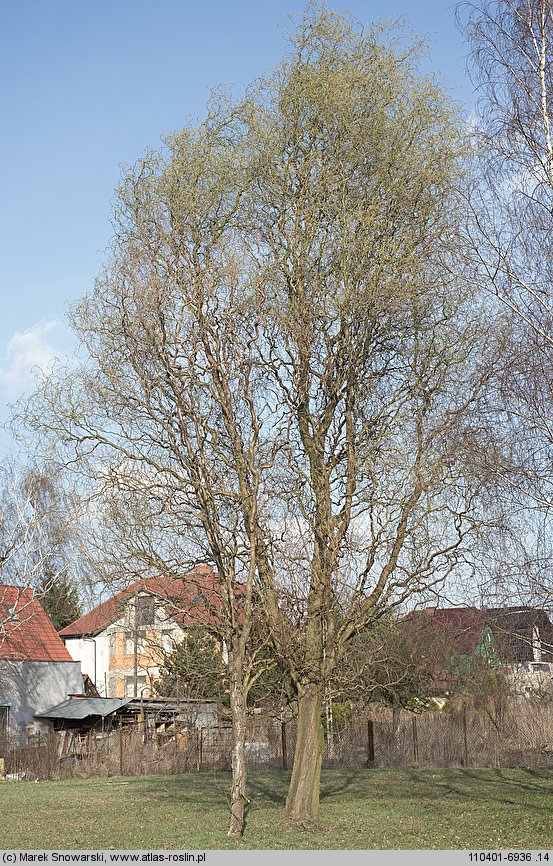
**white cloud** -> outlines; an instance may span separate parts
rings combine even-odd
[[[48,372],[56,358],[62,354],[49,337],[60,324],[57,320],[50,320],[37,323],[23,331],[16,331],[7,344],[4,357],[0,363],[0,385],[9,398],[17,398],[25,391],[33,388],[36,382],[36,377],[39,372]]]

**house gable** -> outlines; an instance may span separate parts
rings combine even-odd
[[[103,697],[123,697],[154,693],[154,683],[159,677],[164,654],[183,638],[188,627],[202,625],[212,627],[217,623],[221,605],[217,574],[211,567],[200,567],[182,579],[156,578],[134,583],[59,632],[72,656],[82,662],[83,672],[91,677]]]
[[[59,634],[63,639],[97,635],[119,620],[133,597],[145,598],[149,596],[158,599],[158,604],[162,603],[167,615],[184,627],[201,623],[207,626],[216,624],[221,605],[221,599],[218,589],[218,575],[210,566],[201,566],[181,579],[161,577],[147,579],[133,583],[60,631]],[[139,620],[144,612],[148,610],[148,604],[144,603],[144,607],[139,613]]]

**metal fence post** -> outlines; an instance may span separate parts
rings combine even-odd
[[[467,734],[467,721],[466,706],[463,709],[463,728],[464,750],[464,766],[467,767],[469,766],[468,735]]]
[[[417,763],[419,762],[418,733],[417,726],[417,718],[414,714],[412,717],[413,747],[414,762]]]
[[[282,770],[288,770],[287,747],[286,723],[286,721],[281,721],[281,738],[282,760]]]
[[[369,719],[367,722],[367,759],[366,766],[370,767],[374,765],[375,758],[374,739],[374,725],[373,721]]]

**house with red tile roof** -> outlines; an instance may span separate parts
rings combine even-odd
[[[155,682],[159,677],[164,654],[171,651],[185,636],[189,627],[202,625],[212,630],[217,628],[222,605],[217,572],[210,566],[200,566],[182,578],[157,577],[134,582],[61,630],[59,634],[72,658],[81,662],[83,673],[92,679],[101,697],[149,697],[155,694]]]
[[[83,681],[80,664],[71,657],[39,601],[31,589],[12,586],[0,585],[0,742],[8,737],[24,741],[27,735],[48,730],[48,724],[34,716],[54,704],[67,699],[70,694],[83,694]]]
[[[496,649],[493,633],[483,611],[473,607],[445,608],[439,608],[431,607],[424,610],[414,612],[408,616],[410,622],[415,622],[426,628],[431,628],[434,633],[439,632],[443,635],[444,646],[451,655],[471,655],[476,654],[488,659],[493,663],[496,661]]]

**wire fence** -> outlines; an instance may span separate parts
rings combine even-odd
[[[553,767],[553,706],[533,707],[529,705],[510,709],[499,722],[492,714],[470,710],[442,713],[402,713],[398,724],[390,711],[378,706],[354,714],[341,731],[325,736],[323,768],[498,766]],[[156,727],[154,719],[106,733],[92,731],[86,734],[64,731],[32,739],[24,746],[7,742],[0,744],[0,754],[8,778],[49,779],[71,776],[172,774],[189,772],[228,771],[231,766],[232,732],[230,726],[202,727],[180,727],[178,723]],[[246,745],[248,771],[290,769],[293,760],[296,738],[296,723],[269,717],[253,717],[248,725]]]

